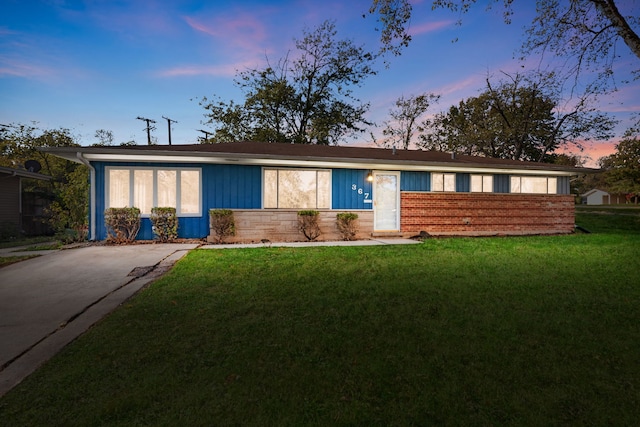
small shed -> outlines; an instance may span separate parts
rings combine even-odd
[[[608,192],[598,189],[593,189],[581,195],[582,200],[582,204],[591,205],[597,205],[608,204],[608,202],[610,195]]]
[[[610,205],[631,204],[629,203],[638,204],[638,195],[634,194],[611,193],[598,189],[593,189],[581,195],[582,199],[582,204],[591,205]]]
[[[33,179],[51,181],[52,177],[22,169],[3,167],[0,166],[0,229],[5,230],[12,228],[18,231],[23,231],[23,215],[22,200],[23,198],[22,183],[24,179]]]

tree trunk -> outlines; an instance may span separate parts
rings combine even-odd
[[[633,30],[625,19],[620,13],[616,5],[614,0],[591,0],[596,6],[610,21],[615,28],[618,34],[635,55],[640,59],[640,37]]]

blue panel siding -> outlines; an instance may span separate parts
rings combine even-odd
[[[262,180],[262,168],[258,166],[228,165],[203,165],[203,192],[206,197],[203,197],[204,210],[208,212],[209,209],[257,209],[261,208]]]
[[[470,174],[466,173],[457,173],[456,176],[456,192],[470,192]]]
[[[102,240],[106,239],[106,229],[104,223],[105,197],[105,164],[101,162],[92,163],[92,165],[95,169],[95,183],[92,184],[95,186],[96,201],[95,199],[96,219],[96,233],[95,240]]]
[[[372,209],[372,183],[367,181],[368,170],[338,169],[332,169],[332,208],[338,210]]]
[[[510,193],[510,175],[494,175],[493,181],[494,183],[494,193]]]
[[[179,217],[179,223],[178,236],[184,238],[199,238],[206,237],[209,233],[209,223],[208,210],[214,208],[261,209],[261,174],[262,168],[258,166],[191,164],[169,163],[123,162],[111,163],[95,162],[91,164],[96,168],[96,240],[104,240],[107,236],[104,224],[105,196],[105,166],[151,167],[196,168],[202,169],[202,215],[197,217]],[[147,240],[154,239],[149,218],[142,218],[138,239]]]
[[[570,177],[562,176],[561,176],[557,178],[557,193],[559,194],[563,194],[565,195],[570,194]]]
[[[400,187],[401,191],[431,191],[431,172],[424,172],[402,171],[401,174],[401,180]]]

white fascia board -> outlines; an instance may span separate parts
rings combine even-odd
[[[118,162],[185,163],[230,164],[252,165],[268,167],[343,168],[397,171],[449,172],[487,174],[508,174],[558,176],[574,176],[577,172],[551,170],[545,169],[520,169],[510,165],[503,167],[470,165],[466,166],[453,166],[445,164],[433,163],[400,162],[386,163],[364,159],[350,159],[330,158],[316,159],[263,157],[259,158],[246,156],[232,157],[228,155],[214,156],[139,154],[85,153],[83,157],[91,161]]]

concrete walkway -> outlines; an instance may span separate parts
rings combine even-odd
[[[367,246],[390,245],[396,245],[419,244],[420,241],[410,239],[398,238],[372,238],[367,240],[341,241],[328,241],[306,242],[272,242],[244,244],[213,244],[201,246],[200,249],[228,249],[247,248],[270,247],[306,247],[339,246]]]
[[[198,244],[150,244],[125,246],[93,246],[64,250],[29,252],[30,255],[45,253],[41,256],[0,268],[0,397],[70,342],[148,283],[170,268],[173,264],[190,250],[196,248]],[[2,251],[3,256],[13,256],[17,252]]]

